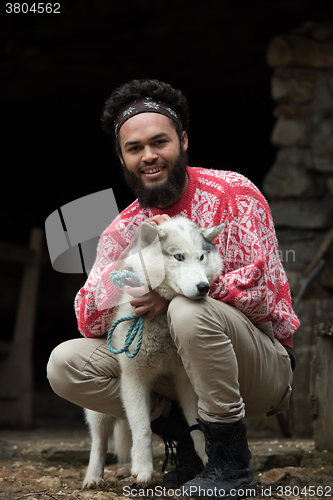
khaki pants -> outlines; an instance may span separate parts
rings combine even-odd
[[[283,346],[273,336],[272,328],[270,323],[255,326],[245,315],[232,306],[210,298],[197,300],[191,300],[179,295],[171,301],[168,311],[168,319],[171,333],[188,376],[198,397],[198,414],[204,421],[231,423],[239,420],[245,416],[249,417],[266,413],[276,413],[287,409],[291,392],[292,374],[289,356]],[[48,365],[48,377],[53,390],[60,396],[80,406],[121,418],[126,418],[120,398],[120,372],[117,357],[110,352],[106,343],[106,337],[101,338],[79,338],[68,341],[55,348],[50,357]],[[168,400],[177,398],[171,375],[159,378],[153,386],[152,401],[152,420],[161,415]]]

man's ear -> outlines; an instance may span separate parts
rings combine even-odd
[[[188,137],[186,132],[184,131],[182,132],[181,141],[181,146],[184,152],[185,151],[188,149]]]
[[[123,167],[125,167],[125,163],[123,159],[121,151],[119,149],[119,148],[117,149],[118,157]]]

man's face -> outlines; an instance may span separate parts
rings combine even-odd
[[[147,112],[136,115],[126,121],[120,129],[119,140],[121,151],[121,160],[125,180],[138,198],[141,205],[147,207],[167,208],[177,202],[185,191],[187,184],[187,176],[186,172],[188,139],[184,131],[181,143],[174,127],[167,116],[157,113],[151,113]]]

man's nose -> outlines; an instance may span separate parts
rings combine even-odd
[[[156,152],[152,147],[148,146],[147,145],[144,149],[142,159],[142,161],[150,163],[154,161],[158,158],[158,154]]]

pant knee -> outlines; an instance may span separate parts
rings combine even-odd
[[[195,309],[194,305],[196,301],[192,300],[178,294],[170,303],[168,309],[168,319],[176,326],[181,325],[181,326],[187,323],[189,318],[192,314],[192,309]]]
[[[232,341],[234,327],[232,313],[234,308],[226,304],[220,303],[210,298],[195,300],[180,296],[176,296],[171,302],[168,309],[168,320],[171,335],[178,349],[182,344],[188,350],[202,349],[207,343],[213,342],[218,345],[223,349]]]
[[[202,300],[195,300],[189,299],[183,296],[177,296],[169,303],[168,314],[168,319],[171,335],[175,339],[175,336],[185,342],[189,337],[194,340],[198,324],[200,323],[199,317],[199,313]]]
[[[66,399],[69,391],[70,382],[67,375],[68,367],[68,350],[66,347],[66,343],[61,344],[54,349],[51,354],[47,366],[47,377],[51,386],[51,387],[56,394]]]

